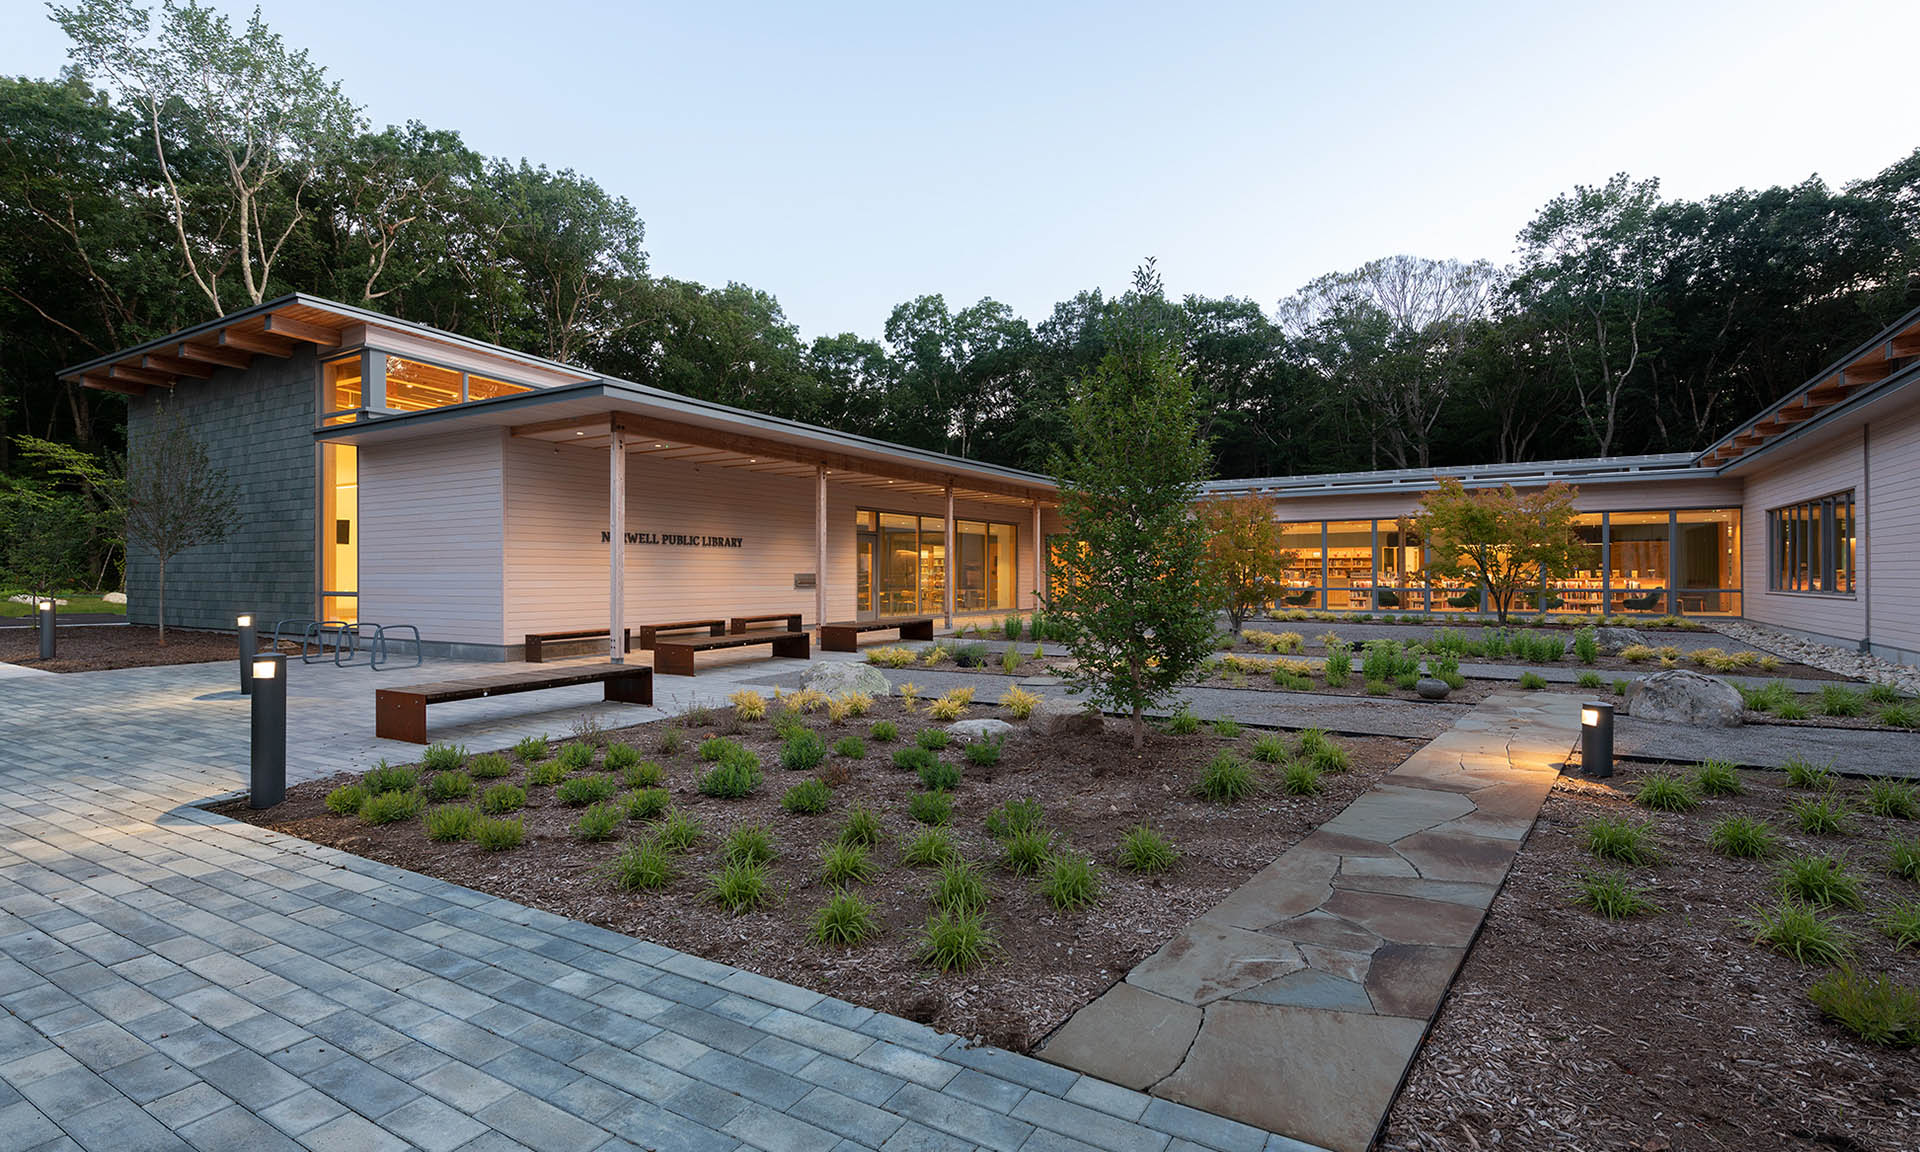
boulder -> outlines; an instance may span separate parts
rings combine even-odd
[[[1690,670],[1676,669],[1662,671],[1637,679],[1627,689],[1627,712],[1637,719],[1686,724],[1697,727],[1730,727],[1742,724],[1743,701],[1737,690],[1728,682]]]
[[[1422,677],[1415,683],[1415,690],[1420,697],[1430,700],[1443,700],[1450,694],[1450,687],[1445,681],[1431,677]]]
[[[1647,641],[1643,634],[1630,627],[1610,626],[1595,627],[1595,638],[1601,652],[1607,654],[1616,654],[1625,648],[1636,645],[1646,645]],[[1575,642],[1571,637],[1566,644],[1565,651],[1570,654],[1575,651]]]
[[[995,718],[976,718],[958,721],[947,726],[946,731],[953,736],[964,739],[969,742],[1000,737],[1014,730],[1014,726],[1006,721]]]
[[[1069,736],[1098,735],[1104,728],[1104,717],[1098,711],[1068,702],[1043,699],[1027,719],[1030,731],[1039,736]]]
[[[26,593],[12,595],[8,598],[9,602],[18,604],[29,605],[37,604],[39,597]],[[56,607],[68,605],[68,601],[64,599],[55,599]]]
[[[876,697],[891,695],[892,684],[882,671],[870,664],[845,661],[816,661],[801,676],[802,687],[837,696],[849,692],[861,692]]]
[[[102,598],[103,602],[118,605],[123,605],[127,604],[127,598],[124,592],[107,592]]]

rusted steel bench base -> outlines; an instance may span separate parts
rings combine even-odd
[[[643,625],[638,629],[640,650],[645,651],[654,649],[658,641],[658,633],[665,632],[689,631],[704,629],[713,637],[719,637],[725,634],[727,623],[722,619],[704,619]]]
[[[802,617],[801,613],[770,613],[766,614],[731,617],[730,622],[730,633],[737,635],[747,633],[753,625],[778,623],[787,631],[796,632],[801,630]]]
[[[571,666],[549,672],[509,672],[488,676],[376,690],[376,735],[381,738],[428,744],[426,709],[431,704],[602,682],[604,700],[649,706],[653,702],[652,669],[639,665],[608,664]]]
[[[934,635],[933,616],[827,623],[820,626],[820,646],[823,651],[853,652],[858,650],[858,636],[865,632],[897,629],[901,640],[932,640]]]
[[[695,675],[695,656],[697,652],[767,644],[772,646],[772,656],[805,659],[810,658],[810,638],[806,632],[775,631],[684,641],[659,641],[655,645],[653,666],[660,674],[690,676]]]
[[[523,659],[529,663],[543,663],[545,644],[557,641],[565,641],[609,638],[609,629],[586,629],[580,630],[524,634]],[[623,629],[622,652],[632,651],[631,629]]]

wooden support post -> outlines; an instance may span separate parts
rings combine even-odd
[[[610,662],[617,664],[624,663],[623,640],[625,628],[624,622],[626,474],[625,433],[616,421],[612,423],[610,431],[609,460],[610,525],[609,534],[609,600],[610,618],[609,634]]]
[[[1036,499],[1032,503],[1032,547],[1033,607],[1036,611],[1041,607],[1046,568],[1045,542],[1042,530],[1042,514],[1040,502]]]
[[[945,485],[945,512],[943,601],[944,627],[952,629],[955,610],[955,583],[957,570],[955,543],[955,509],[953,480],[949,476]]]
[[[828,509],[827,470],[825,464],[816,464],[816,560],[815,583],[815,627],[826,624],[826,580],[828,561]]]

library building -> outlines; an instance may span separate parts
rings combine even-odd
[[[229,629],[240,612],[261,620],[417,627],[428,654],[503,660],[525,658],[532,637],[578,631],[614,637],[655,623],[748,618],[791,621],[793,629],[930,616],[944,627],[1036,608],[1062,531],[1051,478],[704,402],[310,296],[291,295],[67,369],[63,378],[128,396],[130,450],[138,454],[160,407],[186,422],[239,491],[241,520],[224,545],[186,551],[169,565],[168,624]],[[1915,311],[1700,452],[1444,469],[1470,486],[1574,485],[1590,562],[1538,591],[1536,607],[1550,614],[1736,616],[1910,663],[1920,662],[1920,362],[1920,311]],[[1256,495],[1271,502],[1294,558],[1281,605],[1340,612],[1475,614],[1481,590],[1428,576],[1426,548],[1409,520],[1437,473],[1406,470],[1213,481],[1207,495]],[[128,559],[129,620],[153,623],[158,567],[136,547]]]

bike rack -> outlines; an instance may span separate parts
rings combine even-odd
[[[375,671],[382,671],[382,665],[390,659],[388,648],[388,632],[404,630],[412,635],[410,639],[399,639],[399,643],[412,643],[415,653],[415,659],[412,664],[399,666],[403,668],[419,667],[423,662],[423,652],[418,627],[408,624],[394,624],[377,627],[370,656],[370,668]]]
[[[332,620],[308,621],[302,638],[301,659],[303,664],[325,658],[329,637],[332,637],[336,663],[342,643],[347,637],[347,630],[353,626],[344,621]]]

